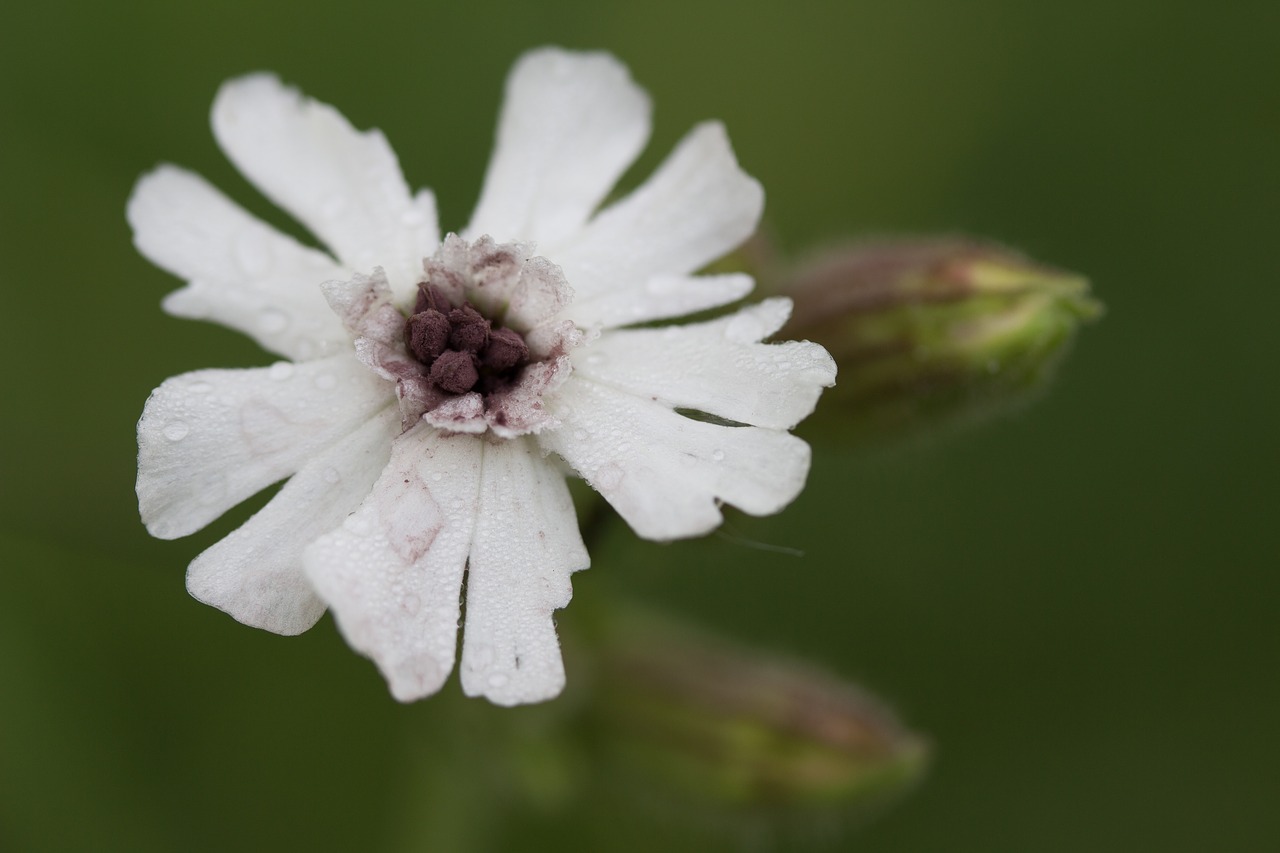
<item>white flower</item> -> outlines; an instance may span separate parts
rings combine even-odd
[[[339,113],[260,73],[224,84],[212,109],[213,132],[227,156],[264,194],[307,226],[333,253],[307,248],[251,216],[195,174],[165,164],[140,180],[127,208],[137,247],[149,260],[189,282],[163,302],[174,315],[216,321],[246,333],[285,360],[257,370],[201,370],[171,378],[151,394],[139,424],[138,494],[143,521],[157,538],[184,537],[275,481],[288,481],[261,511],[190,564],[188,589],[243,622],[287,635],[306,631],[329,606],[349,644],[378,663],[396,698],[406,702],[437,692],[453,667],[465,570],[466,612],[460,676],[464,691],[504,705],[544,700],[560,693],[565,677],[552,614],[571,597],[569,574],[588,566],[561,462],[591,483],[642,537],[664,540],[700,535],[718,526],[723,502],[757,515],[778,511],[797,495],[808,472],[809,448],[786,431],[809,413],[836,372],[828,353],[813,343],[761,344],[785,322],[791,304],[776,298],[705,323],[629,328],[728,304],[749,293],[749,276],[692,274],[742,242],[756,227],[764,199],[759,184],[740,170],[720,124],[697,126],[643,185],[618,203],[596,210],[649,137],[649,100],[612,56],[541,49],[521,57],[509,77],[493,156],[471,225],[440,242],[432,193],[410,194],[392,151],[379,131],[356,132]]]

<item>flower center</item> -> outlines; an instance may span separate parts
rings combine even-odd
[[[522,335],[510,328],[497,327],[465,298],[460,306],[454,307],[440,287],[423,282],[420,286],[413,313],[405,323],[405,344],[410,354],[427,369],[432,387],[450,395],[460,395],[475,391],[486,397],[509,388],[517,379],[522,368],[530,362],[530,350]]]

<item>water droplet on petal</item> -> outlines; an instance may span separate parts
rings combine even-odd
[[[573,432],[573,436],[574,440],[579,441],[584,441],[589,438],[589,434],[586,430],[578,429]]]
[[[340,473],[336,468],[328,467],[322,473],[322,477],[325,482],[331,484],[337,484],[341,479]]]
[[[608,358],[602,353],[594,352],[587,355],[585,359],[585,363],[590,366],[598,366],[604,363]]]
[[[337,385],[337,379],[332,374],[326,373],[322,373],[315,378],[314,383],[316,388],[322,390],[329,390],[333,388]]]
[[[194,394],[206,394],[212,391],[213,387],[211,383],[201,381],[192,383],[187,388],[188,391]]]
[[[268,375],[272,380],[281,381],[289,379],[294,374],[294,365],[286,361],[281,361],[273,364],[268,370]]]
[[[173,420],[163,426],[162,433],[168,440],[175,442],[179,441],[186,437],[190,431],[189,426],[184,422],[180,420]]]
[[[596,470],[594,477],[594,485],[600,492],[607,492],[617,488],[624,476],[624,470],[615,463],[606,463]]]
[[[717,462],[721,462],[725,459],[725,455],[724,451],[717,449],[712,452],[711,457],[712,461]]]
[[[270,334],[275,334],[283,331],[288,325],[289,319],[287,314],[278,308],[266,308],[261,311],[258,318],[259,327],[262,332]]]

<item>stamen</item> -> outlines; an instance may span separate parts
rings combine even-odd
[[[429,364],[445,351],[449,342],[451,327],[448,317],[438,310],[428,308],[411,316],[406,325],[406,343],[409,349],[417,359],[425,364]]]
[[[491,331],[488,344],[481,356],[481,365],[488,370],[499,373],[507,371],[528,360],[529,356],[529,349],[522,336],[510,329],[500,328]]]
[[[431,366],[430,379],[443,390],[452,394],[463,394],[469,392],[479,380],[479,374],[476,367],[474,356],[469,353],[450,350],[440,355]]]

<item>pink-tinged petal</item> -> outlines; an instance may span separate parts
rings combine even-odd
[[[607,329],[653,321],[680,317],[729,304],[746,296],[754,286],[753,278],[743,273],[699,276],[681,275],[661,275],[650,278],[641,286],[598,291],[592,296],[574,301],[565,313],[582,327],[598,327]]]
[[[295,365],[284,361],[267,368],[244,370],[202,370],[167,379],[149,398],[138,426],[139,455],[137,489],[142,518],[152,535],[170,540],[196,531],[247,497],[301,469],[307,461],[353,431],[393,400],[391,386],[373,375],[348,354]]]
[[[835,383],[836,363],[821,346],[808,342],[759,343],[782,327],[790,313],[790,300],[775,298],[708,322],[652,329],[608,331],[590,345],[573,353],[574,373],[641,397],[655,399],[669,406],[692,409],[737,422],[776,429],[789,429],[812,412],[823,389]]]
[[[724,129],[719,123],[705,123],[690,132],[652,176],[630,195],[596,215],[570,242],[552,251],[549,246],[541,249],[559,263],[578,300],[586,300],[613,289],[642,288],[653,276],[690,274],[740,245],[755,230],[763,208],[763,191],[758,183],[739,168]]]
[[[253,518],[198,556],[187,571],[187,587],[192,596],[226,612],[242,623],[289,636],[309,629],[325,611],[325,605],[313,591],[303,572],[303,550],[315,539],[334,528],[359,507],[388,461],[392,439],[399,431],[399,419],[390,407],[307,462]]]
[[[725,426],[686,418],[659,403],[576,376],[561,388],[551,412],[563,421],[562,428],[536,436],[541,446],[558,454],[607,499],[640,536],[661,541],[706,534],[722,521],[719,505],[725,501],[753,515],[773,514],[785,506],[801,491],[809,466],[810,450],[803,441],[785,432],[749,426]]]
[[[395,155],[379,130],[357,132],[334,107],[312,100],[268,74],[255,74],[229,81],[220,89],[212,111],[213,132],[224,151],[246,177],[279,206],[288,211],[320,238],[348,268],[366,271],[377,265],[385,267],[400,300],[409,298],[420,275],[422,258],[433,253],[439,239],[434,198],[427,190],[411,197]]]
[[[644,92],[634,84],[624,66],[608,54],[572,53],[548,47],[527,53],[517,62],[509,76],[495,146],[478,206],[466,233],[471,240],[487,233],[501,240],[533,240],[547,247],[578,230],[643,148],[650,132],[650,103]]]
[[[306,573],[317,593],[332,609],[338,625],[350,645],[376,662],[397,700],[408,702],[437,692],[453,667],[463,574],[476,517],[484,440],[471,435],[446,434],[423,424],[394,440],[389,462],[361,507],[338,527],[317,540],[303,553]]]
[[[464,642],[460,671],[463,690],[469,696],[483,696],[501,706],[543,701],[559,694],[565,683],[564,669],[552,613],[568,604],[571,596],[570,573],[587,567],[590,561],[579,533],[574,508],[563,477],[527,438],[485,445],[478,514],[468,567]]]
[[[347,337],[320,293],[319,284],[327,279],[348,277],[348,272],[323,253],[300,244],[248,214],[197,175],[173,166],[162,166],[139,179],[126,209],[138,250],[153,263],[189,282],[187,286],[168,295],[163,307],[176,316],[215,321],[248,334],[268,350],[298,361],[319,357],[346,345]]]

